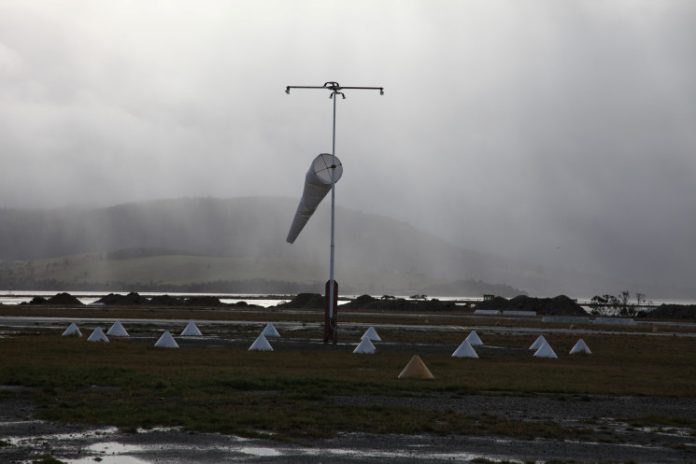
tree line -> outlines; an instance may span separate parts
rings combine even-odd
[[[589,306],[593,315],[617,315],[629,317],[635,316],[641,307],[652,306],[652,302],[647,300],[644,293],[637,292],[632,295],[631,292],[623,290],[617,295],[606,294],[602,295],[597,295],[591,298]]]

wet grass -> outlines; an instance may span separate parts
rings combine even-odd
[[[588,394],[676,396],[696,396],[695,340],[675,337],[585,337],[596,355],[584,357],[564,356],[576,339],[569,337],[547,337],[562,358],[555,360],[534,360],[526,349],[534,337],[481,336],[488,342],[506,347],[508,354],[484,354],[480,360],[451,359],[449,345],[421,354],[437,379],[433,381],[402,381],[395,378],[415,350],[385,347],[375,356],[352,355],[348,347],[318,347],[292,350],[278,343],[278,351],[271,353],[250,352],[238,347],[187,347],[177,350],[159,350],[142,341],[120,340],[104,345],[52,335],[28,335],[0,339],[0,384],[28,387],[2,397],[19,396],[32,399],[39,406],[38,413],[44,419],[92,424],[110,424],[125,430],[160,425],[251,436],[272,432],[277,438],[330,436],[339,431],[369,431],[377,433],[419,433],[561,438],[577,436],[579,428],[568,429],[551,422],[513,420],[490,416],[468,416],[459,412],[421,409],[404,400],[404,406],[350,406],[336,403],[332,398],[370,395],[409,398],[467,395],[476,392],[506,392],[514,394],[565,393],[569,401],[581,401]],[[431,337],[430,343],[443,342],[440,334]],[[460,335],[447,335],[458,344]]]
[[[634,427],[657,427],[691,428],[696,432],[696,418],[689,419],[689,418],[663,416],[647,416],[645,417],[626,419],[624,421]]]
[[[61,461],[48,454],[44,454],[32,460],[32,464],[65,464]]]
[[[173,319],[188,320],[283,322],[315,323],[321,319],[322,309],[289,310],[265,308],[234,308],[230,307],[204,308],[190,308],[184,307],[170,308],[137,306],[125,307],[56,307],[21,305],[0,306],[0,316],[53,317],[57,316],[78,318],[151,319],[169,320]],[[540,317],[528,318],[502,318],[475,316],[470,312],[462,310],[412,312],[377,310],[364,311],[356,310],[347,310],[341,311],[339,306],[339,322],[344,323],[377,324],[382,323],[405,325],[435,325],[458,326],[468,328],[477,326],[554,329],[567,329],[598,330],[602,329],[614,332],[642,332],[663,331],[688,333],[696,331],[693,327],[665,326],[647,323],[630,326],[585,324],[581,323],[542,323]],[[248,304],[253,304],[254,300],[248,300]]]

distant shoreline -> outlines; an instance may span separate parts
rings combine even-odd
[[[0,300],[19,297],[52,296],[58,293],[66,292],[78,298],[90,298],[101,297],[112,293],[125,295],[131,292],[136,292],[145,297],[167,295],[179,297],[194,297],[207,296],[239,300],[288,300],[294,298],[299,292],[275,293],[234,292],[188,292],[158,291],[116,290],[76,290],[62,289],[40,290],[14,290],[0,289]],[[426,295],[428,299],[437,299],[443,301],[449,301],[465,303],[473,303],[483,301],[483,296],[462,295],[458,296]],[[696,299],[680,298],[659,298],[651,301],[646,307],[652,307],[664,304],[689,305],[696,305]],[[573,298],[579,304],[583,306],[589,306],[591,297]],[[357,298],[359,294],[344,294],[339,296],[339,300],[348,301]],[[411,299],[409,295],[392,295],[396,298]],[[380,298],[383,294],[370,294],[373,298]]]

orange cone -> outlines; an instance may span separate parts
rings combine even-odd
[[[399,379],[421,379],[423,380],[434,379],[433,375],[418,355],[414,355],[398,376]]]

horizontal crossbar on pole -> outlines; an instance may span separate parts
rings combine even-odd
[[[380,92],[380,96],[384,94],[384,87],[360,86],[342,86],[337,83],[333,82],[328,82],[322,86],[299,86],[295,85],[291,86],[287,86],[285,91],[288,95],[291,89],[324,89],[329,90],[333,92],[339,92],[342,90],[377,90]]]

